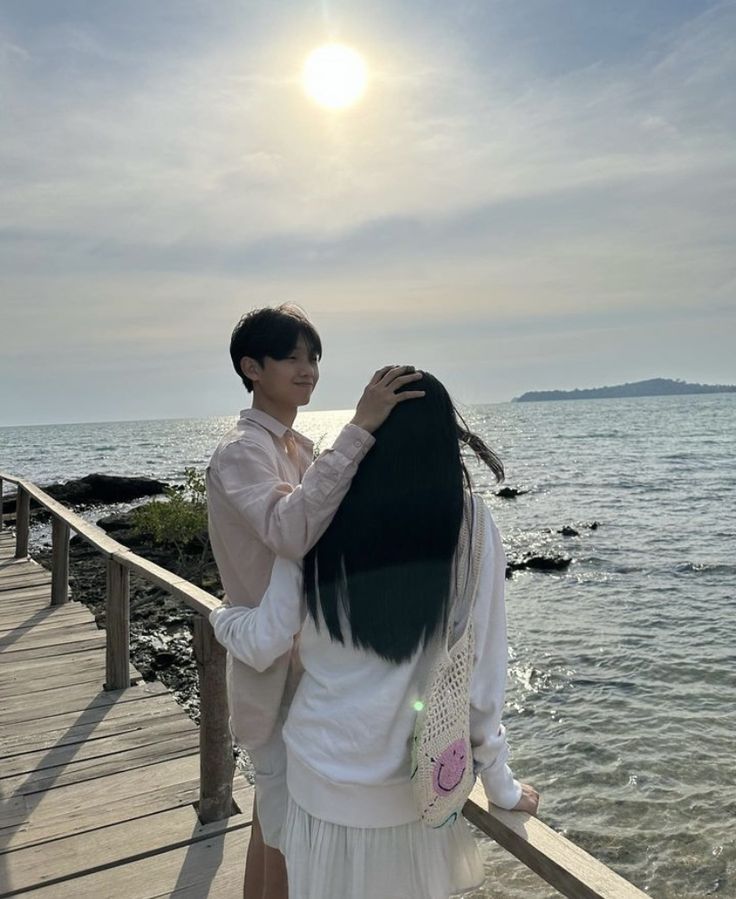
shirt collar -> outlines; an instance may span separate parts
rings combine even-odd
[[[250,408],[241,411],[240,416],[240,421],[252,421],[258,424],[267,430],[279,439],[283,439],[286,434],[290,433],[294,436],[295,440],[311,450],[313,447],[313,442],[297,431],[289,428],[273,417],[259,409]]]

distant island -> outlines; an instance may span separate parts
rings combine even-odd
[[[512,402],[526,402],[589,399],[639,397],[697,394],[736,393],[736,385],[707,385],[669,379],[656,378],[637,382],[589,389],[531,391],[513,399]]]

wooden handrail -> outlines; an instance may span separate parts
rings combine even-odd
[[[107,679],[116,683],[127,679],[129,653],[127,617],[127,578],[130,571],[161,587],[182,601],[201,617],[195,618],[194,649],[200,684],[200,788],[199,815],[204,824],[231,815],[233,763],[225,685],[225,651],[216,643],[208,618],[209,612],[221,604],[217,598],[160,566],[136,554],[55,500],[31,482],[0,472],[0,509],[2,501],[2,484],[4,480],[18,485],[19,497],[33,498],[65,526],[54,531],[68,541],[68,529],[74,530],[108,560],[108,629],[116,631],[112,637],[108,631]],[[570,899],[646,899],[646,894],[539,820],[524,814],[488,807],[482,787],[478,781],[463,811],[466,818],[562,894]],[[16,546],[27,549],[28,520],[17,514]],[[111,607],[116,623],[111,629]],[[64,562],[58,561],[60,572]]]
[[[520,812],[507,811],[488,804],[483,787],[478,780],[462,812],[467,819],[562,894],[570,899],[646,899],[646,894],[538,819]]]

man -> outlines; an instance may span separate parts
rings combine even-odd
[[[300,561],[326,529],[349,486],[359,463],[374,443],[373,434],[397,403],[423,396],[423,391],[395,391],[422,376],[410,367],[388,366],[376,372],[366,387],[350,423],[343,428],[332,447],[313,460],[313,443],[291,429],[299,407],[308,404],[318,380],[322,347],[318,333],[301,310],[291,305],[255,310],[243,317],[233,332],[230,348],[232,364],[252,397],[251,408],[243,411],[235,428],[223,437],[212,457],[207,473],[210,539],[229,603],[257,606],[267,587],[276,554]],[[284,861],[278,849],[280,829],[286,809],[285,750],[281,735],[282,703],[288,704],[296,676],[286,655],[260,675],[228,655],[228,690],[232,739],[247,750],[256,771],[256,795],[244,886],[244,899],[287,899],[287,882]]]

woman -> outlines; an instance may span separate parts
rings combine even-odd
[[[473,531],[484,534],[474,611],[475,661],[470,690],[472,759],[491,803],[536,814],[538,796],[532,788],[516,781],[506,762],[508,751],[501,722],[507,661],[504,597],[505,559],[499,534],[483,502],[473,499],[459,445],[466,444],[502,479],[502,464],[477,436],[470,434],[440,382],[427,373],[410,387],[426,391],[422,401],[400,404],[375,434],[376,444],[363,461],[330,526],[301,565],[277,558],[267,592],[259,608],[220,608],[210,615],[217,637],[235,657],[261,671],[290,649],[297,634],[304,673],[284,725],[289,805],[281,837],[292,899],[392,899],[441,899],[479,886],[484,873],[475,843],[463,819],[435,830],[421,823],[411,783],[411,744],[417,712],[434,658],[434,638],[444,634],[448,622],[459,623],[465,601],[457,549],[471,542]]]

